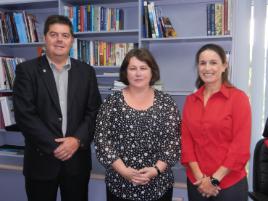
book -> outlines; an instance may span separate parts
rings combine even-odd
[[[173,26],[172,25],[170,20],[169,17],[163,16],[161,18],[160,16],[161,22],[161,23],[163,30],[164,37],[176,37],[177,35],[177,34]]]
[[[223,35],[223,24],[222,22],[224,17],[223,16],[223,4],[219,3],[216,3],[215,6],[215,35]]]
[[[100,30],[100,16],[101,12],[100,11],[101,7],[99,6],[94,6],[94,23],[93,21],[94,27],[94,31],[99,32]]]
[[[30,33],[32,40],[31,42],[38,42],[39,40],[38,34],[37,31],[36,22],[37,24],[36,16],[31,14],[27,14],[27,20],[29,21]]]
[[[5,42],[3,30],[1,19],[1,12],[0,14],[0,44]]]
[[[215,35],[215,4],[210,4],[210,17],[211,15],[210,19],[210,23],[211,35]]]
[[[154,2],[150,2],[148,6],[149,9],[150,7],[150,12],[152,12],[153,20],[154,27],[156,38],[159,38],[160,37],[159,32],[158,26],[157,22],[158,20],[156,16],[155,6]]]
[[[7,31],[6,35],[7,33],[8,42],[12,43],[15,42],[15,38],[14,40],[15,35],[12,34],[14,34],[12,29],[12,25],[9,13],[6,13],[5,16]]]
[[[26,16],[28,15],[26,13],[23,9],[22,14],[23,24],[25,29],[27,40],[27,42],[32,42],[32,39],[30,35],[29,27],[29,23]]]
[[[227,23],[226,34],[225,32],[226,36],[227,34],[231,34],[232,26],[232,11],[233,7],[232,4],[232,0],[227,0],[227,16],[228,14]]]
[[[144,32],[144,37],[147,38],[151,38],[152,36],[149,19],[148,6],[147,1],[144,1],[143,12],[143,16]]]
[[[208,4],[207,7],[207,35],[210,36],[211,34],[211,25],[210,27],[211,21],[211,13],[210,4]]]
[[[0,100],[2,112],[4,120],[5,127],[6,126],[10,126],[15,124],[14,110],[12,98],[11,96],[2,96],[4,97],[0,97]]]
[[[152,4],[148,3],[147,7],[148,7],[149,24],[150,24],[152,38],[157,38],[156,32],[154,24],[154,20],[153,11]]]
[[[223,34],[226,35],[228,34],[228,25],[227,27],[228,21],[228,0],[224,0],[223,13]]]
[[[159,8],[157,7],[155,7],[155,12],[157,24],[157,26],[159,34],[159,38],[163,38],[164,36],[163,37],[163,32],[160,19],[161,13]]]
[[[22,43],[28,43],[28,40],[26,31],[26,27],[23,17],[23,13],[19,12],[15,12],[17,13],[13,13],[13,15],[15,22],[17,30],[21,30],[18,33],[19,38],[19,42]]]
[[[24,61],[26,59],[21,58],[5,57],[0,57],[0,89],[3,90],[7,90],[12,89],[15,76],[15,71],[16,65]]]

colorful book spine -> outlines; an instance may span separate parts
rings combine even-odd
[[[155,32],[156,38],[159,38],[160,37],[157,24],[157,20],[155,10],[155,6],[154,2],[150,2],[149,5],[150,3],[150,8],[151,10],[150,11],[152,12],[153,22]]]
[[[148,3],[148,13],[150,24],[151,31],[152,35],[152,38],[156,38],[156,33],[154,25],[154,21],[153,17],[152,8],[150,3]]]
[[[227,7],[228,11],[228,19],[227,22],[228,20],[227,25],[227,34],[231,34],[232,26],[232,6],[233,8],[232,0],[228,0],[227,3],[228,1],[228,9]]]
[[[159,38],[163,38],[164,36],[163,37],[163,32],[160,20],[160,18],[161,14],[160,16],[160,11],[156,6],[155,8],[155,12],[156,16],[157,26],[159,34]]]
[[[119,30],[123,30],[124,28],[124,10],[123,9],[119,9]]]
[[[223,29],[222,23],[223,15],[223,4],[219,3],[216,3],[215,6],[215,35],[223,35],[222,29]]]
[[[19,12],[17,12],[13,13],[13,14],[16,25],[17,30],[21,30],[18,33],[19,38],[19,42],[22,43],[28,43],[28,42],[25,26],[26,26],[23,19],[23,14]]]
[[[137,47],[137,45],[133,43],[118,43],[102,41],[92,41],[75,39],[73,45],[70,55],[73,58],[75,58],[85,62],[92,65],[101,66],[116,66],[114,65],[120,66],[127,52],[132,49],[136,47]]]
[[[74,32],[78,32],[78,7],[76,6],[74,6],[72,10],[73,10],[73,30]]]
[[[207,35],[210,36],[211,34],[211,13],[210,4],[208,4],[207,7]]]
[[[89,5],[86,6],[86,10],[87,24],[87,29],[85,30],[90,31],[91,31],[91,12],[90,14],[91,10],[91,6]]]
[[[104,23],[105,19],[105,14],[104,16],[105,8],[104,7],[100,7],[100,31],[105,31],[105,26],[104,28],[105,21]]]
[[[210,10],[211,16],[210,24],[211,30],[211,35],[215,35],[215,4],[210,4],[210,8],[211,12]]]
[[[145,39],[146,38],[151,38],[150,27],[149,22],[148,9],[148,5],[147,1],[144,1],[143,10],[143,22],[144,26],[143,27],[144,31],[143,31]]]

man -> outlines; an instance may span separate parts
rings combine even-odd
[[[26,192],[29,201],[55,201],[57,196],[57,191],[60,187],[61,201],[88,201],[88,185],[91,167],[91,161],[90,144],[93,138],[93,134],[96,115],[101,102],[100,96],[97,85],[96,76],[93,68],[86,64],[69,57],[69,51],[73,42],[73,34],[72,25],[70,21],[66,16],[54,15],[47,18],[44,29],[44,39],[46,47],[46,55],[23,63],[18,65],[16,69],[16,76],[14,86],[14,105],[16,121],[25,138],[24,172]]]

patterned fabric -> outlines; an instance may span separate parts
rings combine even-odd
[[[106,167],[106,183],[109,190],[114,194],[123,198],[133,200],[154,200],[159,198],[174,184],[174,178],[171,169],[180,158],[180,116],[175,102],[170,96],[159,91],[155,90],[155,96],[153,106],[145,110],[136,110],[127,105],[124,99],[122,92],[116,92],[106,98],[98,114],[95,136],[95,146],[97,157],[102,164]],[[146,185],[135,185],[129,182],[112,169],[111,164],[119,158],[124,162],[126,166],[138,169],[145,167],[151,167],[159,160],[165,161],[168,165],[166,171],[153,179]]]

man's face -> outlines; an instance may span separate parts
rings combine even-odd
[[[49,30],[45,36],[44,35],[44,39],[46,46],[46,51],[47,53],[51,58],[56,57],[67,57],[69,54],[70,49],[72,46],[73,41],[73,37],[71,34],[69,26],[64,24],[60,24],[56,23],[49,26]]]

